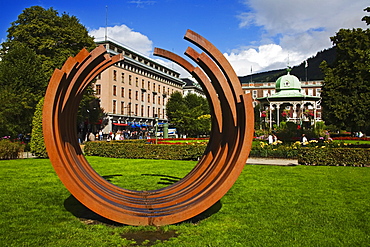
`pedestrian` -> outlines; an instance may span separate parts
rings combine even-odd
[[[306,136],[304,135],[306,134],[302,134],[301,141],[302,145],[304,146],[308,144],[308,141]]]
[[[273,135],[270,133],[268,137],[268,141],[269,145],[273,145],[272,144],[274,141]]]
[[[102,141],[103,139],[103,133],[101,129],[99,132],[99,140]]]

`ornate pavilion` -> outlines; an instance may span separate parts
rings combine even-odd
[[[261,105],[260,110],[260,116],[265,118],[265,122],[269,124],[270,131],[273,127],[273,123],[279,126],[281,121],[284,120],[288,122],[295,122],[296,124],[310,126],[316,123],[317,119],[317,108],[321,99],[319,96],[311,96],[305,95],[302,91],[301,83],[297,77],[290,74],[291,69],[287,68],[287,74],[282,76],[277,79],[275,86],[276,93],[265,97],[257,98]]]

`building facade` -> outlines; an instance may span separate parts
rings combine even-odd
[[[165,107],[170,95],[176,91],[182,92],[182,88],[185,83],[179,78],[180,74],[172,69],[162,65],[157,62],[122,45],[108,40],[103,42],[97,42],[98,45],[104,45],[109,54],[114,55],[121,53],[124,57],[124,60],[110,67],[99,75],[93,86],[95,90],[96,96],[100,99],[100,103],[106,115],[99,127],[105,134],[125,130],[145,132],[150,130],[157,122],[160,124],[167,123],[167,119]]]

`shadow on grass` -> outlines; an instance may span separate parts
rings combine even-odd
[[[171,185],[181,180],[182,178],[177,177],[173,176],[158,174],[141,174],[141,176],[154,176],[161,177],[160,180],[162,180],[158,182],[158,184],[169,185]]]
[[[83,223],[88,224],[103,224],[113,226],[125,226],[124,224],[113,221],[102,216],[92,211],[87,207],[81,203],[71,194],[64,202],[64,206],[66,210],[72,213],[76,217],[80,219]],[[217,201],[216,203],[209,208],[203,212],[189,219],[182,222],[176,223],[176,225],[183,223],[191,223],[196,224],[202,220],[208,218],[219,211],[222,207],[221,201]],[[142,174],[142,176],[159,176],[161,181],[157,183],[159,184],[170,185],[177,182],[181,180],[181,178],[172,176],[157,174]],[[114,175],[107,175],[102,177],[108,181],[117,176],[123,176],[120,174],[116,174]]]

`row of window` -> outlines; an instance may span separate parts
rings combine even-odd
[[[167,97],[162,97],[159,95],[158,95],[155,93],[152,94],[148,93],[147,96],[147,102],[150,103],[156,103],[160,105],[161,104],[165,105],[165,98]],[[98,83],[95,87],[96,96],[97,95],[101,95],[101,85],[99,84]],[[113,85],[113,90],[112,94],[113,96],[117,96],[117,86],[115,85]],[[145,92],[143,91],[141,91],[140,97],[142,102],[146,101],[145,100]],[[125,91],[126,91],[124,87],[121,87],[121,97],[124,98],[125,98]],[[138,101],[139,101],[139,91],[135,91],[135,95],[134,99]],[[129,89],[128,92],[128,99],[132,99],[132,89]]]
[[[165,86],[157,85],[154,81],[151,85],[151,81],[147,81],[147,88],[145,84],[146,84],[144,79],[142,79],[141,82],[141,89],[145,89],[160,93],[162,92],[165,94],[170,94],[170,89],[171,88],[167,87],[167,91]],[[116,81],[117,81],[117,71],[115,70],[113,70],[113,80]],[[121,82],[124,83],[125,83],[125,73],[121,73]],[[139,78],[137,77],[135,77],[135,86],[138,87],[139,87]],[[133,80],[132,81],[133,76],[131,75],[129,75],[128,84],[131,85]],[[172,89],[172,94],[174,90],[175,89]]]
[[[121,102],[120,109],[120,114],[122,115],[133,116],[148,117],[153,117],[157,114],[158,118],[164,118],[165,114],[165,109],[148,106],[146,108],[146,116],[145,115],[145,107],[144,105],[140,105],[140,115],[139,112],[139,104],[135,104],[133,108],[131,103],[128,103],[125,107],[125,102]],[[112,114],[116,114],[118,113],[117,108],[117,101],[113,99],[113,110]]]
[[[301,93],[310,96],[314,96],[314,89],[313,88],[310,88],[306,89],[302,89]],[[263,97],[271,96],[271,95],[275,94],[275,90],[263,90]],[[258,90],[252,90],[252,98],[254,99],[258,98]],[[315,96],[317,96],[319,97],[321,93],[321,89],[320,88],[316,88],[315,90],[316,92]],[[245,90],[245,93],[248,94],[250,93],[250,90]]]

